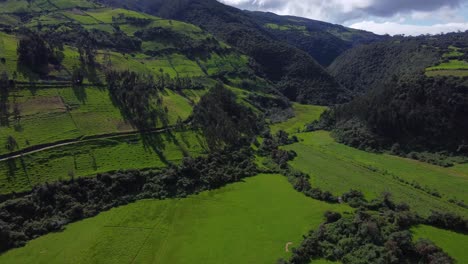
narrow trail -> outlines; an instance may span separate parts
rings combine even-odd
[[[144,131],[137,131],[123,132],[108,134],[104,134],[91,136],[85,139],[79,139],[81,138],[68,140],[66,142],[62,141],[57,142],[44,145],[38,145],[8,154],[0,155],[0,162],[7,161],[13,159],[18,158],[42,151],[48,150],[71,145],[78,144],[98,139],[112,138],[114,137],[134,135],[140,134],[161,133],[169,131],[175,128],[174,126],[169,126],[152,130]]]

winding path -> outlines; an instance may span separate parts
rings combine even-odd
[[[43,151],[57,148],[65,146],[77,144],[93,140],[100,139],[123,136],[140,134],[159,133],[165,132],[171,130],[175,128],[175,126],[168,126],[166,127],[160,128],[152,130],[144,131],[133,131],[114,133],[110,133],[90,136],[85,138],[86,139],[81,138],[66,140],[34,146],[10,153],[0,155],[0,162],[6,161],[39,152]]]

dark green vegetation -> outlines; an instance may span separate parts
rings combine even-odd
[[[346,52],[335,60],[328,68],[330,73],[345,87],[358,93],[362,93],[374,89],[378,89],[392,80],[396,77],[404,79],[424,74],[427,68],[429,74],[433,70],[442,69],[446,70],[447,67],[430,67],[435,66],[441,63],[445,64],[454,59],[468,61],[464,51],[468,48],[468,32],[463,33],[451,33],[443,35],[433,36],[407,37],[394,37],[388,40],[367,45],[361,45]],[[452,53],[455,46],[459,50],[457,54]],[[457,67],[452,67],[452,70],[458,70],[463,68]],[[457,55],[463,53],[459,58]]]
[[[257,73],[263,75],[274,82],[279,90],[288,98],[297,101],[325,105],[342,102],[347,98],[348,94],[315,60],[315,58],[326,65],[342,52],[358,42],[370,42],[380,38],[375,35],[367,32],[357,31],[338,26],[303,19],[297,22],[291,21],[296,19],[289,17],[281,17],[257,13],[246,12],[222,4],[214,0],[200,0],[154,1],[142,0],[136,1],[114,0],[102,0],[102,2],[111,4],[115,6],[122,6],[163,17],[185,21],[199,26],[213,34],[230,45],[237,48],[254,59],[254,64],[258,66]],[[284,25],[292,25],[286,34],[267,25],[272,22]],[[293,36],[288,44],[284,42],[285,34]]]
[[[309,233],[299,248],[295,250],[293,255],[288,263],[310,263],[311,259],[323,258],[340,261],[344,263],[413,263],[455,263],[453,259],[430,241],[426,240],[419,240],[413,243],[409,228],[415,221],[415,216],[410,213],[407,207],[400,205],[395,205],[385,199],[376,207],[380,207],[380,212],[368,211],[361,209],[351,216],[342,216],[337,213],[326,213],[327,221],[317,230]]]
[[[366,95],[358,98],[348,104],[335,108],[333,112],[337,128],[336,135],[339,141],[358,148],[385,149],[391,149],[395,154],[403,153],[429,151],[433,152],[444,151],[460,155],[468,155],[468,82],[454,78],[433,78],[421,77],[408,80],[390,82],[380,90],[370,92]]]
[[[202,130],[210,149],[222,149],[226,146],[232,146],[247,145],[254,136],[259,133],[260,129],[258,126],[259,121],[253,112],[248,107],[241,105],[236,102],[236,97],[234,93],[225,88],[219,83],[206,94],[201,99],[193,111],[193,121],[196,127]]]
[[[330,71],[342,85],[354,91],[357,96],[352,102],[334,108],[324,116],[322,121],[311,125],[308,129],[336,129],[334,134],[339,141],[357,148],[380,151],[384,150],[448,167],[458,159],[449,156],[467,156],[466,145],[468,141],[467,113],[468,105],[468,83],[462,72],[466,71],[468,39],[468,32],[433,36],[409,37],[411,38],[396,37],[384,42],[365,45],[352,49],[341,56],[329,67]]]
[[[65,224],[95,215],[102,211],[140,199],[181,197],[206,190],[218,188],[228,183],[256,174],[257,170],[251,159],[248,151],[232,151],[224,153],[214,153],[205,158],[185,159],[180,166],[174,166],[160,172],[156,171],[143,172],[139,171],[124,171],[111,174],[100,174],[96,177],[75,179],[42,185],[34,189],[31,194],[21,198],[7,201],[1,205],[0,210],[1,214],[0,219],[1,228],[0,237],[0,251],[4,251],[13,247],[23,246],[26,241],[49,232],[60,230]]]
[[[248,14],[259,24],[264,26],[270,34],[274,35],[277,39],[283,41],[308,53],[323,66],[328,66],[340,55],[354,46],[384,40],[386,37],[373,34],[369,32],[323,22],[299,17],[287,16],[280,16],[272,13],[252,12]]]
[[[44,263],[71,264],[79,262],[88,263],[93,262],[114,264],[129,263],[133,260],[137,263],[213,264],[218,263],[275,263],[279,257],[288,258],[292,253],[284,251],[286,243],[293,242],[290,248],[299,246],[303,235],[310,229],[316,228],[323,221],[322,216],[327,210],[343,212],[351,209],[345,205],[333,205],[307,198],[291,188],[285,177],[279,175],[261,174],[216,190],[205,192],[182,199],[144,200],[116,208],[92,218],[68,225],[63,232],[49,234],[31,241],[25,247],[12,250],[0,256],[0,262],[29,264]]]

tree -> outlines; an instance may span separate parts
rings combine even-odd
[[[211,149],[222,149],[228,146],[240,146],[250,142],[253,136],[259,131],[257,118],[253,112],[247,107],[237,103],[235,94],[226,88],[219,82],[205,95],[201,99],[198,105],[195,106],[193,113],[194,121],[194,125],[203,131],[208,144]]]
[[[31,31],[27,30],[25,35],[20,40],[17,48],[18,60],[18,64],[29,69],[33,72],[42,75],[46,75],[48,72],[49,57],[51,57],[52,53],[48,45],[44,39],[39,35]]]
[[[72,83],[72,86],[81,86],[83,82],[84,78],[84,73],[82,69],[78,67],[74,67],[73,70],[71,79]]]

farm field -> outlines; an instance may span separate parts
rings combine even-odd
[[[94,87],[88,87],[80,89],[70,88],[48,88],[33,90],[23,89],[9,97],[18,104],[21,115],[21,119],[18,123],[12,119],[9,126],[0,126],[0,142],[5,142],[8,136],[14,137],[20,149],[40,144],[52,143],[63,140],[103,134],[133,131],[133,127],[124,120],[120,111],[112,102],[108,90],[104,88]],[[168,107],[168,125],[174,125],[178,119],[185,120],[191,113],[192,107],[188,99],[170,90],[166,90],[162,95],[163,101],[162,107]],[[3,145],[0,149],[0,154],[4,154],[8,151]],[[162,127],[166,124],[160,123],[156,127]]]
[[[320,116],[327,108],[322,106],[308,105],[304,105],[296,103],[293,103],[293,107],[295,115],[296,116],[284,122],[278,123],[271,125],[271,132],[275,133],[280,130],[283,130],[289,133],[293,133],[302,132],[307,124],[311,122],[320,118]]]
[[[457,261],[457,263],[468,263],[468,253],[466,250],[466,245],[468,245],[468,235],[465,235],[446,230],[440,229],[434,227],[422,225],[412,229],[413,235],[413,240],[424,239],[428,239],[434,242],[437,246],[441,248]]]
[[[189,263],[274,263],[280,258],[286,258],[291,254],[284,251],[286,243],[291,242],[296,246],[302,241],[302,235],[323,222],[323,214],[327,209],[341,212],[350,210],[348,206],[328,204],[308,198],[293,189],[284,176],[263,174],[247,179],[243,182],[232,184],[217,190],[206,192],[183,199],[153,200],[145,200],[110,210],[92,218],[68,225],[63,232],[49,234],[32,241],[22,248],[11,250],[0,256],[0,262],[16,264],[39,263],[170,263],[176,264]],[[329,263],[320,261],[311,263]]]
[[[454,76],[461,77],[468,76],[468,62],[461,60],[453,59],[448,62],[445,62],[440,64],[436,66],[430,67],[426,69],[426,75],[429,76]],[[452,51],[451,53],[447,53],[451,56],[463,55],[464,54],[457,51]]]
[[[468,215],[468,210],[448,202],[449,199],[468,200],[466,189],[468,182],[468,175],[464,167],[444,168],[417,161],[390,155],[370,153],[352,148],[335,142],[328,132],[322,131],[296,134],[301,142],[283,148],[295,151],[298,155],[290,164],[295,168],[310,174],[312,185],[339,195],[352,189],[361,190],[369,200],[376,197],[383,192],[391,192],[397,201],[406,201],[414,210],[426,216],[432,209],[456,212],[463,215]],[[417,183],[428,190],[436,191],[440,194],[441,198],[433,196],[424,191],[415,188],[408,184],[402,182],[402,180],[411,183]]]
[[[193,131],[182,132],[124,136],[112,137],[104,139],[87,140],[80,143],[34,153],[10,160],[0,162],[0,194],[7,194],[13,192],[22,192],[30,190],[34,186],[42,183],[68,179],[75,177],[95,176],[96,174],[120,169],[124,170],[129,169],[162,168],[171,163],[179,163],[184,156],[197,156],[204,153],[203,144],[203,138]]]

